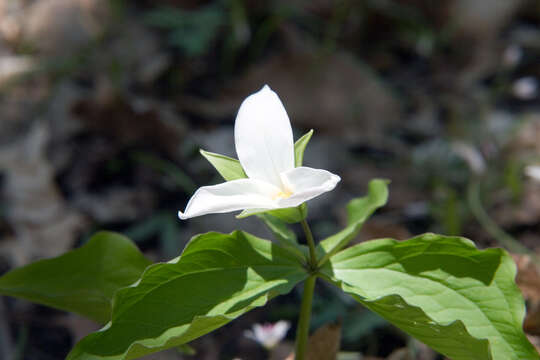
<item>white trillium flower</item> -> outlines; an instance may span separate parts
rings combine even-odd
[[[290,322],[283,320],[281,320],[274,324],[254,324],[252,328],[254,330],[248,330],[244,331],[244,336],[255,341],[260,344],[267,349],[271,349],[277,345],[286,335],[290,327]]]
[[[306,167],[295,167],[295,158],[292,128],[286,111],[277,94],[266,85],[260,91],[247,97],[240,106],[235,123],[235,145],[238,158],[247,178],[234,180],[211,186],[205,186],[198,189],[189,201],[184,212],[178,211],[179,218],[184,219],[212,213],[223,213],[240,210],[246,210],[250,213],[286,208],[295,207],[326,192],[333,190],[340,180],[339,176],[325,170]]]

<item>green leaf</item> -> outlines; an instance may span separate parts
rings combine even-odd
[[[388,180],[374,179],[369,182],[368,187],[368,195],[364,197],[356,198],[350,201],[347,206],[348,220],[348,226],[340,232],[329,237],[321,241],[316,248],[319,259],[320,257],[319,265],[323,264],[334,254],[343,248],[357,235],[365,221],[368,219],[375,210],[385,205],[388,198]]]
[[[99,232],[90,239],[88,243],[81,247],[58,257],[39,261],[11,271],[0,278],[0,294],[17,297],[56,308],[77,313],[101,323],[105,323],[110,320],[111,300],[114,294],[119,288],[127,286],[135,282],[150,263],[138,250],[129,239],[119,234],[108,232]]]
[[[196,351],[194,348],[187,344],[183,344],[178,347],[177,348],[178,352],[182,354],[189,355],[196,355]]]
[[[277,218],[268,214],[257,214],[257,217],[263,221],[281,244],[285,244],[289,245],[294,246],[298,245],[298,241],[296,235],[284,222]]]
[[[277,218],[268,214],[258,214],[257,217],[262,220],[272,233],[280,244],[282,246],[286,248],[290,251],[295,254],[301,263],[305,264],[306,258],[306,254],[308,254],[308,249],[298,243],[296,235],[284,222]]]
[[[305,134],[295,142],[294,146],[295,156],[295,167],[298,167],[302,166],[303,162],[303,158],[305,149],[313,134],[314,130],[312,129],[307,133]]]
[[[206,151],[201,149],[200,152],[214,167],[218,172],[226,181],[230,181],[238,179],[247,178],[247,176],[244,171],[239,161],[235,159],[222,155]]]
[[[353,296],[356,300],[405,331],[453,360],[487,359],[502,360],[539,360],[539,356],[522,331],[522,323],[525,311],[523,299],[514,281],[517,269],[510,256],[502,249],[478,250],[470,240],[458,237],[450,237],[432,234],[426,234],[401,242],[390,239],[368,241],[345,250],[331,257],[321,271],[322,276]]]
[[[298,283],[306,278],[307,274],[294,254],[270,242],[245,233],[237,231],[230,234],[210,233],[200,235],[192,239],[180,257],[168,263],[154,265],[147,268],[140,280],[135,286],[119,290],[115,295],[111,322],[101,331],[91,334],[79,342],[68,356],[68,360],[93,359],[105,359],[109,360],[132,359],[154,352],[184,344],[221,326],[255,307],[264,305],[271,298],[288,292]]]

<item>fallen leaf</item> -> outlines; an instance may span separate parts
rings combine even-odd
[[[336,360],[339,351],[341,340],[341,330],[342,326],[340,322],[335,324],[327,324],[316,330],[309,338],[307,346],[306,359],[313,360]],[[291,353],[285,360],[294,360],[294,353]]]

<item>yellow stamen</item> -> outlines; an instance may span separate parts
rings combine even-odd
[[[288,190],[284,190],[286,191],[281,191],[275,195],[274,195],[273,199],[283,198],[284,199],[289,198],[292,194],[292,192]]]

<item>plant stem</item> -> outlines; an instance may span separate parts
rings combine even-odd
[[[473,214],[484,229],[499,242],[499,244],[511,252],[518,254],[527,254],[532,260],[538,269],[540,269],[540,258],[532,251],[523,245],[516,239],[502,229],[487,213],[482,204],[480,190],[480,186],[481,184],[479,179],[474,179],[469,182],[467,190],[467,197],[470,209]]]
[[[308,224],[304,218],[301,222],[302,227],[305,234],[309,249],[310,257],[309,263],[310,269],[310,270],[314,271],[316,269],[317,265],[317,261],[313,236],[310,228]]]
[[[296,336],[296,341],[295,360],[305,360],[306,358],[307,343],[308,339],[312,304],[313,297],[316,279],[316,275],[312,275],[304,282],[304,288],[299,319]]]
[[[490,235],[494,237],[498,241],[500,245],[515,253],[528,254],[532,252],[507,233],[502,229],[499,226],[496,222],[492,220],[483,207],[480,197],[480,181],[476,179],[469,182],[467,193],[467,197],[471,211],[478,221]]]

